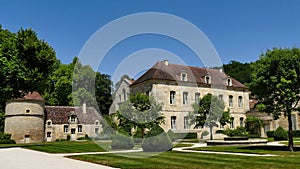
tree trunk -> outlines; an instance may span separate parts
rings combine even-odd
[[[288,114],[288,132],[289,140],[288,147],[290,151],[293,151],[293,137],[292,122],[291,115],[291,111],[289,111]]]
[[[210,126],[209,125],[210,129],[210,140],[213,140],[213,136],[212,129],[214,127]]]

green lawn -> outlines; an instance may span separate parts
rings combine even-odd
[[[253,157],[245,156],[223,155],[213,154],[191,153],[170,151],[148,157],[152,153],[139,152],[141,153],[129,153],[124,156],[125,154],[121,156],[117,154],[88,155],[74,156],[68,157],[71,158],[96,163],[114,167],[123,168],[201,168],[210,169],[212,168],[232,169],[259,168],[269,169],[280,168],[289,168],[293,169],[295,168],[299,168],[300,164],[300,155],[297,153],[292,153],[293,155],[282,156],[274,157]],[[145,156],[148,158],[140,158]]]
[[[110,143],[98,143],[102,145],[99,145],[92,141],[84,141],[80,142],[72,141],[63,141],[61,142],[52,142],[42,143],[22,144],[0,144],[0,148],[17,147],[21,147],[38,151],[46,152],[51,153],[71,153],[90,152],[100,152],[105,151],[109,149]]]
[[[174,149],[175,148],[184,147],[189,147],[193,146],[193,144],[183,143],[179,143],[177,144],[173,144]]]

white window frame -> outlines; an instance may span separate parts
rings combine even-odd
[[[198,92],[196,92],[195,95],[195,103],[198,104],[199,104],[200,100],[200,95],[202,95]]]
[[[188,103],[188,92],[183,92],[183,103],[182,101],[183,105],[187,105]]]
[[[64,133],[68,133],[69,127],[68,125],[63,125],[63,129]]]
[[[243,107],[243,97],[242,96],[238,96],[238,107],[241,108]]]
[[[176,129],[176,116],[171,116],[171,129],[174,130]]]
[[[233,103],[233,97],[234,96],[230,95],[228,97],[228,103],[229,107],[233,107],[234,106]]]
[[[169,103],[171,104],[175,104],[175,100],[176,92],[174,91],[170,91],[170,98]]]
[[[181,81],[188,81],[187,74],[188,73],[181,73]]]

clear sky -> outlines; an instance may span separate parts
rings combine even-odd
[[[231,60],[235,60],[241,62],[251,62],[257,60],[260,54],[268,49],[275,47],[300,47],[300,1],[296,0],[253,0],[249,1],[243,0],[189,0],[185,1],[173,0],[109,0],[105,1],[97,0],[93,1],[73,0],[51,0],[47,1],[35,0],[1,0],[0,11],[0,23],[3,28],[15,32],[21,27],[26,28],[31,28],[37,32],[39,37],[49,43],[55,50],[58,58],[64,63],[71,63],[73,56],[78,56],[82,48],[88,39],[100,28],[114,20],[130,14],[145,12],[160,12],[175,15],[190,22],[200,29],[208,38],[214,46],[220,57],[223,63],[227,63]],[[193,54],[187,46],[171,38],[156,35],[146,34],[126,39],[114,46],[103,60],[103,64],[98,69],[100,72],[107,73],[112,75],[119,63],[123,61],[126,56],[138,51],[149,48],[155,48],[170,52],[180,56],[187,64],[201,67],[190,58]],[[158,61],[164,58],[157,58]]]

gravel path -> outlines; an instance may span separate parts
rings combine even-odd
[[[61,155],[51,154],[35,151],[21,148],[7,148],[3,149],[0,149],[0,157],[1,169],[110,169],[113,167],[109,167],[81,161],[67,158],[65,158]]]

